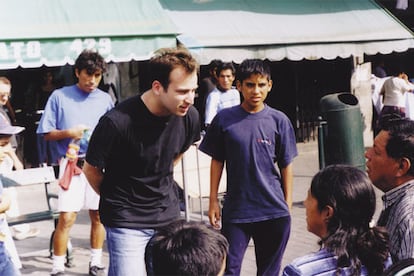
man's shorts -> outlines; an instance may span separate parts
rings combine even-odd
[[[58,202],[58,212],[78,212],[82,209],[95,210],[99,210],[99,201],[100,197],[92,188],[88,182],[83,172],[79,175],[74,175],[69,186],[68,190],[63,190],[59,185]],[[63,168],[61,163],[60,172],[64,171],[64,166]]]

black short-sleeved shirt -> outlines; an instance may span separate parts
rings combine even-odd
[[[191,107],[185,117],[172,115],[167,117],[159,117],[151,114],[138,95],[122,102],[116,107],[101,118],[91,137],[86,158],[87,162],[93,166],[103,168],[104,176],[100,192],[101,196],[99,208],[101,221],[105,226],[137,229],[144,228],[153,228],[165,225],[179,216],[179,204],[178,195],[173,177],[173,159],[184,152],[195,142],[200,139],[199,118],[195,108]]]

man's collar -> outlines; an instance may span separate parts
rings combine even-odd
[[[224,89],[218,85],[216,85],[217,89],[221,92],[225,92],[228,90]]]
[[[397,201],[405,194],[408,189],[413,188],[414,190],[414,179],[410,179],[410,180],[386,192],[382,197],[383,202],[384,204],[384,208],[386,208],[391,205],[392,205]]]

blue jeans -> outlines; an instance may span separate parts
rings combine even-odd
[[[9,275],[11,276],[20,275],[20,274],[15,267],[5,249],[4,243],[2,242],[0,242],[0,275]]]
[[[139,229],[117,228],[105,227],[106,229],[108,251],[109,253],[109,267],[108,276],[142,276],[146,275],[145,259],[145,249],[148,242],[155,232],[155,229]]]
[[[290,234],[291,218],[289,216],[265,221],[249,223],[233,223],[223,222],[222,232],[229,242],[229,252],[226,261],[226,270],[225,275],[240,275],[241,266],[244,255],[251,237],[254,241],[257,270],[257,275],[279,275],[280,268],[283,254],[285,250]]]

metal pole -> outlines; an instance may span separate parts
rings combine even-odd
[[[185,168],[185,154],[184,154],[181,160],[182,173],[183,187],[184,193],[185,211],[185,218],[188,223],[190,220],[189,202],[188,197],[188,193],[187,180]]]
[[[320,119],[318,126],[318,145],[319,163],[319,169],[323,169],[325,166],[325,153],[324,140],[325,136],[324,129],[326,126],[327,122]]]
[[[198,148],[198,144],[195,144],[196,149],[196,153],[197,171],[198,178],[199,194],[200,212],[200,218],[202,222],[203,220],[203,207],[202,196],[201,179],[200,172],[199,159]]]

